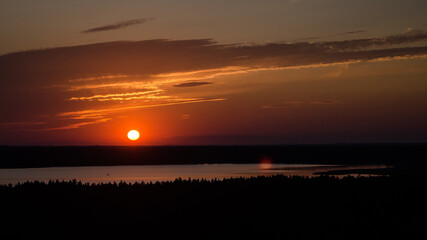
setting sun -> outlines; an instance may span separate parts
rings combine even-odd
[[[130,130],[132,131],[129,131],[127,135],[130,140],[134,141],[138,139],[139,139],[140,135],[138,131],[134,130]]]

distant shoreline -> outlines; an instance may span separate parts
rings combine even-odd
[[[281,145],[229,146],[60,146],[56,147],[50,146],[0,146],[0,168],[29,168],[52,167],[85,166],[149,165],[164,165],[234,163],[260,163],[264,161],[275,163],[302,164],[336,164],[347,165],[382,164],[391,166],[425,168],[427,167],[427,144],[334,144],[332,145]]]
[[[387,176],[392,174],[395,173],[395,168],[393,167],[388,167],[384,168],[370,169],[362,168],[358,169],[334,170],[318,172],[313,173],[314,175],[325,176],[334,176],[351,175],[355,175],[353,174],[360,175],[370,175]]]

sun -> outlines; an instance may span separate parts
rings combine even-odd
[[[138,131],[134,130],[130,130],[132,131],[129,131],[127,135],[130,140],[134,141],[138,139],[139,139],[140,135]]]

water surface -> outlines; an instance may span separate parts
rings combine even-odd
[[[34,181],[40,181],[47,182],[51,180],[68,181],[75,179],[87,183],[129,182],[127,183],[140,182],[172,181],[178,178],[186,179],[190,178],[195,179],[221,179],[235,177],[250,177],[263,175],[267,176],[281,174],[288,176],[294,175],[305,176],[313,176],[313,173],[323,171],[358,168],[354,166],[323,165],[303,164],[197,164],[195,165],[149,165],[127,166],[96,166],[74,167],[27,168],[15,169],[0,169],[0,184],[15,184],[19,182]],[[368,168],[378,168],[383,166],[376,165],[372,165]]]

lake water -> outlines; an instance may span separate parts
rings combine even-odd
[[[313,173],[323,171],[360,168],[361,166],[316,165],[308,164],[198,164],[196,165],[149,165],[127,166],[97,166],[75,167],[26,168],[18,169],[0,169],[0,184],[15,184],[19,182],[34,181],[40,181],[47,182],[51,180],[67,181],[75,179],[87,183],[129,182],[127,183],[140,182],[172,181],[178,178],[186,179],[190,178],[195,179],[220,179],[236,177],[270,176],[280,174],[290,176],[294,175],[303,176],[313,176]],[[385,166],[379,165],[370,165],[362,168],[380,168]]]

